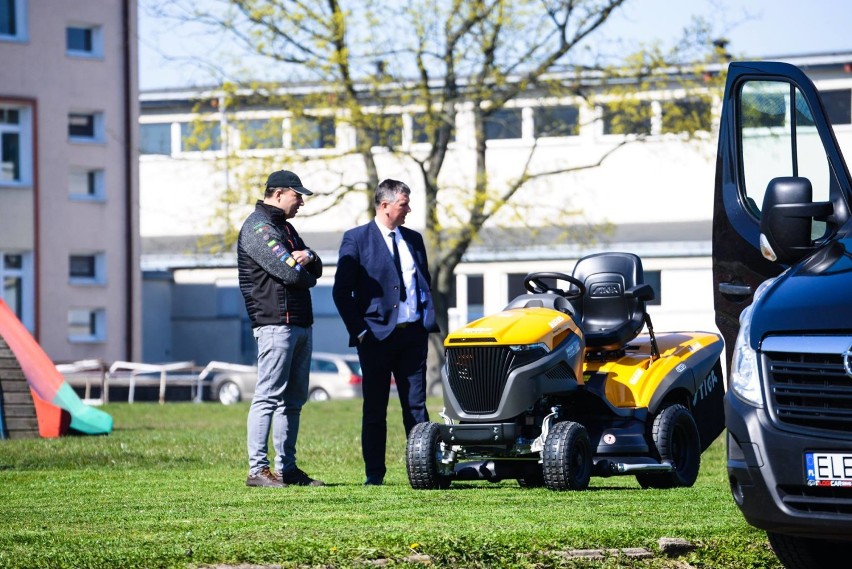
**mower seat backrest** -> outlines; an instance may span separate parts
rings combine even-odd
[[[584,332],[587,350],[608,351],[621,349],[641,332],[645,321],[645,301],[653,299],[653,289],[643,282],[643,270],[640,258],[633,253],[608,252],[590,255],[579,260],[575,266],[573,276],[585,284],[585,294],[572,302],[579,323]]]
[[[537,307],[546,308],[559,311],[568,314],[573,314],[573,310],[571,304],[563,297],[559,295],[550,293],[543,293],[539,294],[523,294],[518,296],[509,303],[505,308],[506,310],[516,308],[528,308]]]

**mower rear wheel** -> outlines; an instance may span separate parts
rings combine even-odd
[[[406,453],[406,464],[409,481],[412,488],[421,490],[438,489],[447,489],[451,483],[451,477],[440,474],[438,462],[438,454],[440,450],[440,431],[437,424],[429,422],[416,424],[408,437]]]
[[[696,480],[699,472],[701,451],[699,431],[690,411],[682,404],[673,404],[662,409],[653,420],[652,438],[660,461],[671,461],[675,467],[675,471],[663,473],[643,473],[636,476],[638,483],[644,488],[666,489],[677,487],[691,487]]]
[[[550,430],[545,440],[542,455],[542,463],[544,483],[548,489],[560,491],[569,490],[582,490],[587,488],[590,480],[592,467],[592,455],[590,439],[585,427],[577,422],[565,421],[555,424]]]

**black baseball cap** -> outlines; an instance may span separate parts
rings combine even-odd
[[[266,188],[290,188],[300,194],[309,196],[313,194],[313,192],[303,186],[299,177],[293,172],[285,170],[280,170],[270,174],[266,182]]]

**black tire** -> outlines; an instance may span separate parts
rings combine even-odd
[[[592,456],[591,445],[588,434],[584,426],[576,422],[567,421],[555,424],[547,435],[542,453],[542,465],[544,484],[549,489],[558,491],[571,490],[582,490],[587,488],[590,480],[592,467]]]
[[[663,408],[654,418],[651,436],[656,452],[657,458],[662,461],[671,461],[675,466],[675,471],[663,473],[643,473],[635,475],[638,483],[644,488],[666,489],[678,487],[691,487],[696,481],[700,469],[701,448],[699,432],[691,412],[682,404],[674,404]]]
[[[224,405],[229,405],[237,403],[242,400],[242,395],[239,386],[234,381],[226,380],[219,385],[216,390],[216,399]]]
[[[411,487],[418,490],[447,489],[450,485],[451,477],[440,474],[438,467],[438,459],[437,455],[441,439],[438,425],[430,422],[416,424],[408,437],[406,453],[406,463],[408,476]]]
[[[309,401],[326,401],[331,399],[330,395],[325,389],[321,388],[315,388],[309,392],[309,396],[308,397]]]
[[[799,537],[767,532],[767,536],[772,549],[786,569],[823,569],[837,564],[837,560],[842,560],[849,544],[818,539]]]

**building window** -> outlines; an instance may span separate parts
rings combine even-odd
[[[28,253],[0,251],[0,297],[30,331],[34,329],[33,289],[32,284],[32,254]]]
[[[25,0],[0,0],[0,40],[14,40],[18,41],[26,39],[26,23]]]
[[[238,124],[240,139],[240,147],[243,149],[275,149],[282,148],[283,142],[283,124],[280,118],[273,119],[256,119],[241,121]]]
[[[472,274],[467,276],[467,307],[468,321],[472,321],[484,316],[484,277],[480,274]]]
[[[73,112],[68,114],[68,128],[69,138],[73,141],[77,141],[94,142],[103,140],[103,121],[101,113],[89,113]]]
[[[15,108],[0,108],[0,181],[11,182],[21,182],[21,139],[20,110]]]
[[[365,127],[367,138],[371,147],[380,147],[393,148],[401,146],[403,137],[403,123],[401,115],[373,115],[370,119],[369,124]]]
[[[219,122],[207,121],[197,121],[189,123],[180,123],[181,143],[181,152],[206,151],[217,151],[221,149],[221,127]]]
[[[69,341],[83,343],[102,342],[106,339],[105,320],[105,310],[100,308],[96,309],[80,308],[75,308],[68,311],[68,337]]]
[[[662,301],[661,276],[661,271],[649,271],[645,270],[643,274],[644,278],[644,283],[648,284],[654,289],[654,299],[646,302],[646,305],[661,305]]]
[[[97,169],[72,169],[69,173],[69,195],[72,199],[81,200],[103,200],[105,196],[104,171]]]
[[[88,253],[86,254],[73,254],[69,255],[69,280],[70,284],[78,285],[83,284],[104,284],[105,280],[105,257],[104,253]]]
[[[171,123],[140,124],[140,154],[171,155]]]
[[[69,55],[86,57],[101,56],[103,52],[102,48],[101,27],[77,26],[70,26],[66,28],[66,50]]]
[[[662,122],[661,129],[663,133],[673,133],[702,131],[709,132],[711,128],[711,106],[709,101],[701,99],[685,99],[663,102],[662,107]]]
[[[605,106],[603,112],[603,132],[607,135],[612,134],[627,135],[631,134],[640,135],[650,135],[651,129],[652,105],[648,102],[624,101],[620,103]]]
[[[0,277],[2,277],[2,290],[0,290],[0,296],[13,312],[23,321],[23,256],[19,254],[7,254],[0,255]]]
[[[336,148],[336,125],[333,117],[323,117],[301,116],[295,117],[291,120],[291,139],[293,148],[302,149]],[[374,144],[374,146],[380,146],[383,144]]]
[[[498,109],[484,117],[485,140],[508,139],[518,139],[522,137],[522,109]]]
[[[539,107],[534,110],[534,130],[536,138],[549,137],[574,136],[579,135],[579,108],[575,106],[554,106],[550,107]]]
[[[821,91],[821,96],[829,119],[832,125],[845,125],[852,124],[852,89],[833,90]]]
[[[417,113],[412,115],[412,143],[418,144],[427,143],[431,143],[435,135],[435,130],[441,125],[435,124],[429,124],[426,113]],[[455,128],[452,124],[449,139],[450,143],[455,140]]]

